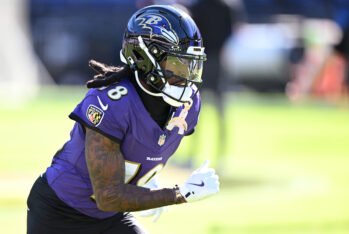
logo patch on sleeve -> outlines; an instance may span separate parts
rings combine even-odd
[[[101,109],[94,105],[89,105],[89,106],[86,113],[87,118],[93,125],[98,126],[101,122],[104,116],[104,112]]]

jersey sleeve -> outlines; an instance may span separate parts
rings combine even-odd
[[[103,92],[97,91],[99,92],[91,92],[78,104],[74,110],[69,116],[72,119],[87,127],[92,129],[115,141],[120,142],[122,141],[125,135],[128,128],[127,113],[127,108],[121,104],[124,103],[115,101],[109,99],[107,95]]]

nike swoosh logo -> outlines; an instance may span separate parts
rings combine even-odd
[[[97,97],[98,101],[100,106],[101,106],[102,110],[105,111],[107,110],[109,105],[108,104],[104,105],[98,95]]]
[[[187,183],[195,186],[203,187],[205,185],[203,181],[202,180],[200,184],[194,183]]]

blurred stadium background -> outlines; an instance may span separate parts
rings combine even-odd
[[[197,203],[172,207],[155,223],[145,218],[139,218],[151,233],[276,233],[315,233],[349,233],[349,189],[347,180],[349,160],[349,109],[346,79],[347,61],[342,56],[327,64],[327,59],[333,52],[333,48],[342,38],[349,21],[349,2],[345,0],[225,0],[225,7],[229,12],[229,32],[220,47],[215,40],[220,32],[211,29],[223,28],[219,21],[219,11],[214,12],[215,0],[166,1],[126,0],[2,0],[0,4],[1,19],[0,56],[0,225],[1,233],[25,233],[26,217],[26,198],[35,179],[49,165],[53,155],[68,138],[73,122],[66,117],[87,92],[84,83],[93,76],[87,65],[88,60],[92,58],[109,64],[118,64],[123,30],[130,15],[138,8],[152,3],[167,4],[179,4],[197,17],[205,7],[198,7],[200,2],[211,10],[210,23],[200,25],[203,32],[209,33],[206,46],[209,54],[207,75],[219,65],[219,78],[204,76],[207,82],[203,87],[203,104],[201,117],[196,133],[184,141],[181,147],[162,173],[162,183],[169,186],[183,181],[192,169],[208,157],[221,176],[221,191],[216,197]]]

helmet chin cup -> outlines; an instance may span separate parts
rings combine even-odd
[[[167,83],[162,91],[162,96],[164,101],[170,105],[176,107],[183,105],[183,103],[192,101],[191,100],[191,97],[193,93],[192,89],[189,87],[181,87],[170,85]]]
[[[179,106],[183,105],[183,103],[175,100],[165,95],[162,96],[164,101],[168,104],[174,107],[181,107]]]

